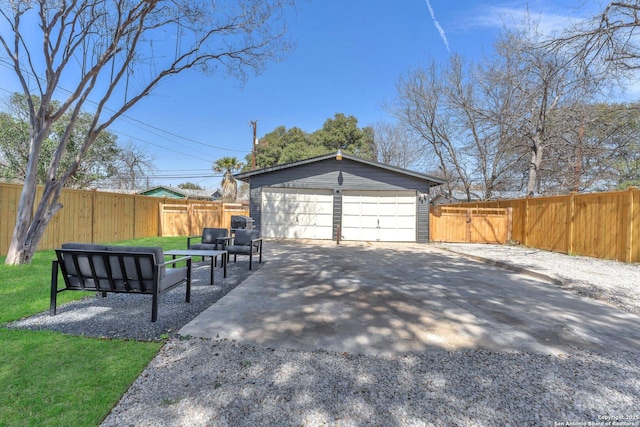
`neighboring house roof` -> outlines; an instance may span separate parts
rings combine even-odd
[[[149,196],[160,197],[191,199],[215,200],[219,200],[221,196],[219,191],[210,189],[208,190],[197,190],[177,188],[173,187],[160,185],[138,192],[137,194]]]
[[[247,182],[254,176],[273,172],[305,165],[335,158],[339,155],[339,152],[332,153],[303,160],[295,162],[265,168],[241,173],[233,175],[237,179]],[[425,174],[400,168],[386,164],[368,160],[347,154],[341,153],[342,159],[349,160],[360,163],[402,174],[425,180],[430,181],[430,186],[434,186],[444,184],[445,180]]]
[[[138,194],[147,196],[156,197],[181,198],[187,198],[188,194],[182,190],[177,188],[162,186],[156,186],[139,192]]]

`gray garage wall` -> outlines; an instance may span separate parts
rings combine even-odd
[[[339,161],[332,158],[315,162],[254,175],[250,179],[250,214],[257,225],[261,224],[261,187],[275,187],[321,189],[334,189],[334,240],[336,236],[336,227],[340,222],[342,214],[342,190],[412,190],[417,191],[418,195],[425,194],[425,198],[417,201],[417,242],[429,242],[429,195],[430,181],[401,173],[346,159]]]

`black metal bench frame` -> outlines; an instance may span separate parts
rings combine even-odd
[[[70,290],[100,292],[104,298],[109,293],[124,293],[147,294],[152,295],[152,314],[151,321],[156,322],[158,314],[158,302],[159,296],[186,282],[186,302],[190,303],[191,281],[191,256],[178,258],[165,262],[157,263],[154,253],[136,252],[120,252],[112,250],[55,249],[57,259],[52,262],[50,308],[50,315],[56,315],[57,294],[64,291]],[[187,264],[187,278],[160,289],[161,276],[160,269],[169,265],[174,265],[185,260]],[[110,262],[114,257],[117,261],[121,272],[126,272],[121,280],[125,288],[117,287]],[[142,260],[147,260],[153,267],[152,277],[143,274]],[[64,261],[65,257],[70,257],[75,269],[76,274],[69,274]],[[89,263],[91,274],[87,275],[81,272],[80,259]],[[101,260],[102,265],[106,270],[106,274],[99,275],[96,268],[96,260]],[[58,290],[58,271],[61,270],[65,287]],[[133,272],[126,266],[131,264],[132,260],[135,267]],[[136,287],[130,286],[134,283],[138,285]]]

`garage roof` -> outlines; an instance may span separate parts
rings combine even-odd
[[[428,181],[431,187],[444,184],[445,180],[428,175],[389,165],[364,159],[348,154],[340,153],[343,159],[365,164],[370,166],[421,179]],[[336,158],[339,152],[335,152],[324,155],[286,164],[235,174],[234,177],[245,182],[249,182],[252,177],[286,169],[298,167],[304,165]]]

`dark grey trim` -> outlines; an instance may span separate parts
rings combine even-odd
[[[298,167],[304,165],[336,158],[337,152],[328,154],[300,161],[290,163],[237,174],[233,175],[236,179],[249,182],[250,178],[256,176],[291,168]],[[445,180],[428,175],[400,168],[385,164],[364,159],[346,154],[342,154],[343,160],[348,160],[387,170],[398,173],[429,181],[429,186],[434,186],[444,184]]]
[[[332,240],[337,241],[338,239],[338,230],[341,234],[342,226],[342,189],[335,189],[333,197],[333,227]],[[341,241],[342,237],[340,236],[339,238]]]

